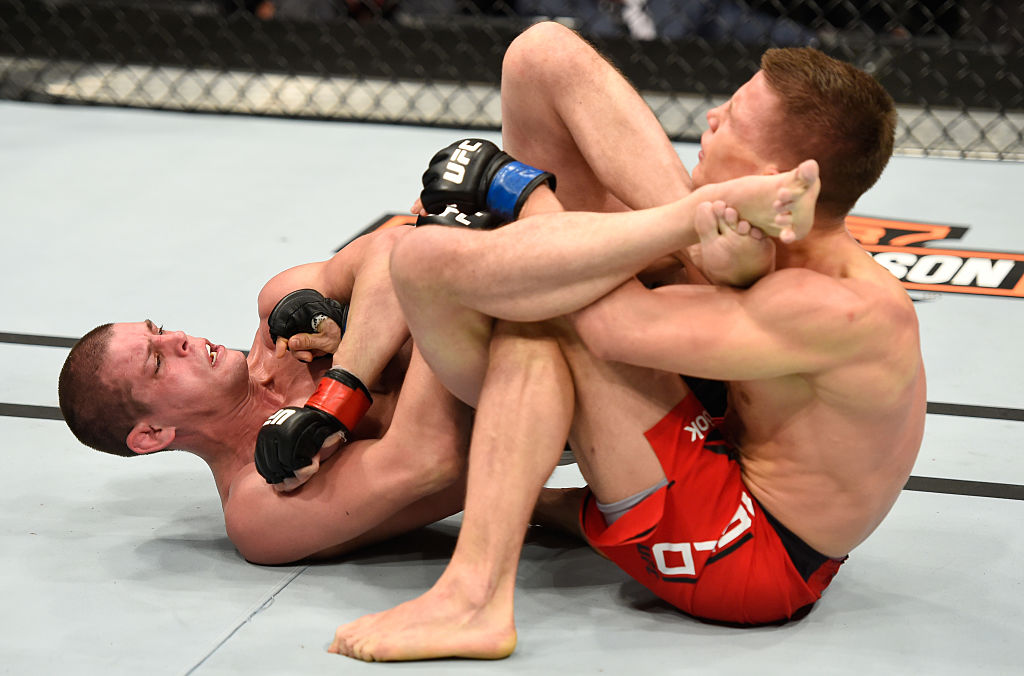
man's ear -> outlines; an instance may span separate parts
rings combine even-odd
[[[174,427],[155,427],[149,423],[138,422],[129,433],[126,441],[129,448],[140,455],[167,449],[175,438],[176,431]]]

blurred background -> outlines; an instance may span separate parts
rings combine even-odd
[[[140,107],[169,110],[366,121],[495,130],[500,128],[499,82],[501,58],[508,43],[524,28],[540,19],[554,19],[578,30],[604,53],[644,95],[673,141],[695,141],[704,127],[704,114],[755,73],[761,53],[769,46],[811,45],[872,72],[896,99],[901,114],[896,149],[900,154],[1024,160],[1024,10],[1019,0],[613,0],[0,0],[0,99]]]

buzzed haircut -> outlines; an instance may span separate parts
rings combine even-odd
[[[812,158],[819,162],[822,187],[817,208],[831,216],[844,216],[852,209],[858,198],[877,181],[892,155],[897,115],[893,99],[874,77],[851,64],[832,58],[812,47],[770,49],[762,56],[761,67],[767,82],[781,102],[783,132],[776,136],[773,152],[794,166],[804,159]]]
[[[65,421],[78,440],[91,448],[119,456],[132,457],[138,455],[127,446],[127,436],[136,422],[145,412],[131,397],[127,387],[113,382],[106,371],[109,345],[113,332],[113,324],[106,324],[93,329],[79,340],[71,350],[61,370],[58,386],[59,406]]]

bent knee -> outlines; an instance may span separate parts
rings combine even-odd
[[[403,291],[408,294],[420,289],[436,275],[438,268],[435,264],[439,247],[444,243],[436,236],[435,228],[417,228],[394,243],[390,252],[389,268],[394,289],[401,295]]]
[[[547,21],[535,24],[516,37],[507,49],[503,59],[502,70],[503,85],[509,79],[518,80],[535,84],[540,76],[550,73],[563,73],[570,76],[574,72],[563,60],[587,44],[574,31],[556,22]],[[557,65],[557,69],[543,69],[546,64]]]

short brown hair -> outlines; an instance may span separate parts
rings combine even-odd
[[[111,454],[129,457],[138,455],[127,446],[127,436],[136,422],[145,412],[139,404],[132,399],[126,387],[112,382],[105,372],[113,324],[105,324],[94,329],[80,339],[71,350],[61,370],[58,386],[59,406],[65,421],[78,440],[89,447]]]
[[[892,98],[872,76],[850,64],[834,59],[812,47],[770,49],[762,56],[761,67],[768,84],[780,99],[785,131],[774,138],[774,152],[794,166],[804,159],[813,158],[819,162],[822,186],[817,207],[829,215],[844,216],[852,209],[858,198],[878,180],[892,154],[897,116]]]

